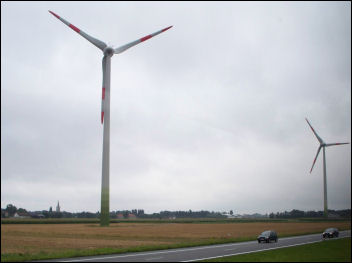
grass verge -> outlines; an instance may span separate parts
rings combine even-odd
[[[217,258],[201,261],[204,262],[351,262],[351,237],[345,238],[314,243],[310,244],[272,250],[241,255]]]

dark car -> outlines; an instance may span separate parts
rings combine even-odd
[[[268,243],[273,240],[274,240],[276,243],[278,239],[277,234],[276,232],[271,230],[269,230],[262,232],[258,237],[257,239],[259,244],[260,243],[263,241],[267,242]]]
[[[328,238],[337,237],[339,236],[339,232],[337,228],[329,228],[325,230],[322,235],[323,238]]]

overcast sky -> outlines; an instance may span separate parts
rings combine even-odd
[[[186,210],[233,211],[237,213],[267,213],[294,209],[323,211],[323,156],[321,151],[311,175],[309,172],[319,144],[306,122],[305,116],[326,143],[351,142],[351,2],[345,2],[54,2],[7,2],[1,1],[1,207],[11,204],[31,210],[48,210],[60,201],[61,209],[69,212],[100,211],[103,126],[100,122],[101,112],[102,52],[49,13],[51,10],[92,36],[117,47],[171,25],[173,28],[112,58],[111,76],[110,210],[144,209],[147,214],[164,210]],[[351,209],[351,144],[326,148],[329,209]]]

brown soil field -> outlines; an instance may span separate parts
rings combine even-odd
[[[199,224],[195,223],[190,224],[176,223],[165,224],[149,223],[123,223],[111,224],[110,227],[101,227],[97,224],[1,224],[1,253],[36,253],[43,252],[48,253],[74,249],[119,248],[137,247],[143,245],[153,245],[174,244],[186,242],[193,243],[211,240],[215,240],[239,238],[254,238],[263,231],[270,229],[277,231],[279,237],[283,235],[300,234],[315,232],[322,232],[325,228],[332,227],[336,227],[341,230],[347,229],[351,229],[351,222],[258,222],[254,223],[203,223]]]

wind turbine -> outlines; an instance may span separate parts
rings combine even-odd
[[[322,147],[323,149],[323,164],[324,184],[324,215],[326,218],[328,214],[327,199],[327,187],[326,170],[326,166],[325,147],[346,144],[350,144],[348,143],[325,143],[319,136],[309,122],[307,118],[305,119],[312,130],[314,134],[318,140],[320,144],[312,165],[310,172],[311,173],[313,169],[315,163],[321,149]]]
[[[103,75],[102,90],[101,118],[101,122],[104,126],[103,137],[102,171],[101,205],[100,226],[109,226],[109,169],[110,137],[110,83],[111,61],[111,57],[115,54],[119,54],[134,46],[147,40],[171,28],[172,26],[167,27],[154,33],[145,36],[141,38],[121,46],[115,49],[102,41],[95,38],[87,34],[75,26],[53,12],[49,10],[50,13],[101,50],[104,54],[102,62]]]

